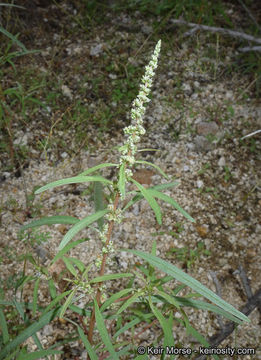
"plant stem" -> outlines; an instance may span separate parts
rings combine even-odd
[[[95,309],[93,304],[93,307],[89,326],[88,339],[91,345],[92,344],[94,325],[95,327]],[[108,245],[110,241],[114,224],[114,223],[113,219],[109,224],[105,246],[109,246]],[[101,266],[99,275],[102,276],[104,275],[106,263],[107,256],[108,254],[107,253],[103,253],[102,263]],[[102,283],[98,283],[98,287],[96,295],[96,300],[99,307],[100,307],[101,290],[100,289]],[[114,211],[117,209],[119,201],[120,196],[119,192],[117,192],[115,198],[113,206],[114,206]]]

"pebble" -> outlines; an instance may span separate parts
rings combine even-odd
[[[212,121],[213,122],[202,122],[198,123],[196,127],[196,132],[197,130],[198,135],[208,135],[212,134],[214,135],[218,132],[219,128],[217,124],[216,123]]]

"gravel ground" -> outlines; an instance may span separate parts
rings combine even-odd
[[[199,45],[193,49],[188,39],[174,49],[166,50],[167,44],[163,45],[164,49],[155,78],[151,101],[145,119],[146,133],[139,148],[152,148],[160,151],[147,151],[139,153],[140,159],[154,162],[173,180],[178,181],[179,185],[165,193],[173,197],[195,220],[195,224],[189,222],[178,212],[168,205],[159,202],[163,210],[163,225],[159,227],[149,206],[145,201],[126,211],[124,221],[115,227],[113,238],[116,248],[128,248],[150,252],[153,241],[157,240],[157,255],[173,263],[216,292],[216,287],[210,272],[215,272],[220,284],[223,299],[239,309],[248,301],[236,270],[241,264],[250,280],[253,293],[260,288],[261,260],[260,237],[261,231],[260,212],[261,206],[260,185],[260,135],[240,141],[241,137],[260,128],[261,106],[251,94],[245,99],[239,89],[246,89],[250,81],[248,76],[235,74],[222,76],[223,70],[231,60],[233,50],[226,48],[227,56],[218,62],[216,79],[205,65],[212,60],[201,56],[209,42],[206,34],[198,34],[197,39]],[[85,129],[95,145],[90,149],[80,149],[75,156],[65,150],[58,156],[50,150],[47,160],[44,153],[34,148],[34,138],[44,134],[36,120],[32,125],[33,131],[15,133],[17,143],[24,142],[30,149],[30,160],[19,178],[6,171],[1,182],[1,241],[3,253],[0,268],[2,278],[6,279],[22,270],[22,263],[17,261],[17,255],[28,252],[28,245],[17,237],[20,226],[31,221],[26,211],[25,192],[31,194],[35,186],[40,186],[52,181],[71,176],[102,162],[117,162],[118,154],[114,147],[124,142],[121,128],[112,134],[105,134],[101,141],[94,125]],[[93,201],[89,192],[79,196],[75,189],[85,190],[84,185],[57,188],[35,197],[34,208],[38,209],[37,217],[49,215],[69,215],[82,218],[93,212]],[[112,36],[114,24],[123,23],[126,28],[131,22],[127,15],[119,15],[108,27],[104,26],[97,30],[96,37],[86,45],[79,39],[76,46],[68,37],[66,50],[69,65],[77,52],[92,51],[98,58],[105,51],[117,53],[112,42],[105,40]],[[260,314],[256,308],[250,315],[251,323],[239,326],[236,333],[226,338],[221,347],[256,348],[261,341]],[[68,227],[63,224],[40,228],[51,233],[49,240],[34,250],[40,257],[41,261],[48,265]],[[83,231],[76,239],[90,235],[90,240],[74,249],[71,254],[87,264],[94,262],[101,249],[95,232]],[[200,311],[194,312],[188,310],[187,314],[193,326],[205,336],[212,336],[221,328],[216,316]],[[57,321],[45,327],[39,334],[40,339],[47,345],[64,336],[71,326]],[[189,268],[186,259],[180,259],[168,253],[172,248],[180,249],[186,247],[194,250],[201,241],[210,255],[201,253]],[[152,185],[166,182],[154,169],[141,167],[135,175],[139,182]],[[110,270],[127,271],[139,260],[130,253],[120,252]],[[155,327],[144,332],[137,341],[137,346],[153,343],[160,331]],[[184,347],[198,346],[193,338],[187,336],[182,328],[177,326],[176,339]],[[142,31],[136,34],[138,43],[142,44],[150,25],[137,15],[137,22]],[[69,148],[75,146],[73,133],[56,131],[53,136],[63,138]],[[77,97],[76,77],[69,86],[63,88],[64,97]],[[85,354],[82,346],[75,343],[70,350],[72,358],[84,359]],[[126,42],[134,36],[122,28],[114,34],[119,41]],[[41,303],[49,303],[44,285],[39,294]],[[24,291],[25,299],[32,299],[32,285],[27,285]],[[261,359],[260,348],[254,357],[246,355],[242,359]],[[140,63],[138,55],[133,61],[134,66],[144,66],[144,58]],[[113,176],[110,171],[104,170],[104,176]],[[43,55],[48,57],[48,47]],[[7,297],[11,295],[10,290],[6,290]],[[114,74],[109,72],[109,77],[113,78]],[[93,102],[93,108],[100,105]],[[17,254],[13,254],[14,249],[18,249]],[[151,41],[151,50],[155,44]],[[150,358],[159,359],[158,355]]]

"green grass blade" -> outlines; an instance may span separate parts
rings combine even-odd
[[[147,190],[139,183],[133,179],[129,179],[133,182],[140,191],[144,197],[148,202],[155,214],[158,224],[160,224],[161,226],[162,221],[162,217],[160,208],[153,196],[151,196],[150,192]]]
[[[218,306],[224,309],[236,317],[240,320],[250,322],[250,320],[246,316],[236,309],[231,305],[218,296],[213,292],[203,285],[197,280],[193,278],[184,272],[173,265],[157,257],[146,253],[141,251],[126,249],[124,251],[130,252],[142,258],[149,263],[165,273],[172,276],[179,281],[188,286]]]
[[[91,173],[96,171],[102,168],[109,167],[114,167],[112,166],[117,167],[118,165],[119,164],[107,163],[103,163],[88,169],[78,175],[79,176],[84,176]]]
[[[112,182],[108,180],[101,176],[77,176],[75,177],[67,178],[52,182],[40,188],[35,191],[35,194],[38,194],[47,190],[60,186],[64,185],[77,183],[92,182],[98,181],[106,184],[112,184]]]
[[[148,189],[148,191],[151,195],[160,199],[170,204],[175,208],[185,217],[189,220],[193,222],[195,222],[195,220],[180,206],[177,202],[167,195],[153,189]]]
[[[105,210],[103,210],[84,218],[74,225],[66,234],[60,244],[58,248],[58,250],[59,250],[63,249],[72,238],[80,231],[92,223],[96,221],[100,218],[104,216],[108,211],[107,209]]]
[[[106,348],[110,353],[111,354],[113,359],[115,360],[119,360],[117,353],[116,353],[112,344],[108,333],[102,316],[96,300],[94,300],[95,311],[95,315],[96,323],[99,333],[104,344]]]

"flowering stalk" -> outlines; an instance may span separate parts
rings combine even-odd
[[[121,168],[119,177],[121,177],[121,173],[124,174],[124,179],[129,180],[133,174],[131,169],[135,162],[135,154],[137,150],[137,144],[140,140],[141,135],[145,135],[145,130],[143,126],[143,119],[145,112],[145,104],[151,100],[148,97],[151,90],[153,76],[157,67],[161,44],[161,40],[159,40],[152,55],[152,57],[149,63],[145,68],[145,74],[142,78],[139,93],[133,104],[131,111],[131,117],[132,121],[130,126],[124,128],[124,134],[129,136],[128,137],[125,143],[120,149],[121,154],[120,161],[120,168]],[[124,199],[124,192],[119,184],[116,192],[114,202],[108,206],[110,212],[106,215],[109,222],[108,226],[103,229],[107,231],[106,238],[103,230],[101,234],[101,239],[104,243],[102,259],[98,265],[100,265],[100,270],[99,275],[103,277],[105,270],[106,262],[108,255],[108,251],[111,247],[111,236],[113,228],[115,222],[121,222],[121,212],[118,208],[118,205],[120,198]],[[95,310],[93,306],[88,335],[88,339],[90,343],[92,343],[93,333],[95,322]],[[99,307],[101,304],[101,292],[102,284],[99,282],[96,296],[96,300]],[[125,183],[123,187],[125,188]]]

